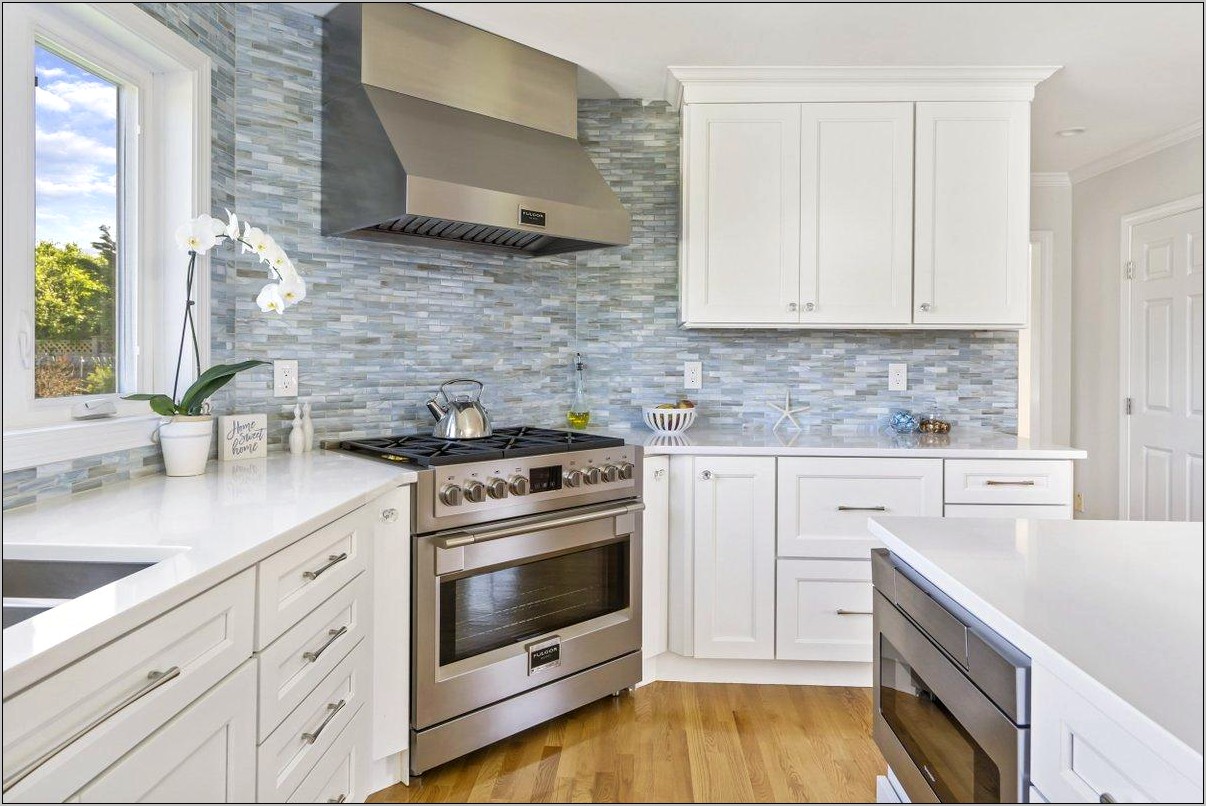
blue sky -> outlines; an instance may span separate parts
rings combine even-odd
[[[38,79],[36,96],[36,238],[60,243],[75,242],[87,251],[99,233],[100,224],[115,225],[117,206],[117,86],[43,48],[35,49],[35,68]]]

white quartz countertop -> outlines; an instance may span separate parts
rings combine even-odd
[[[876,517],[869,527],[888,549],[1012,643],[1090,699],[1116,698],[1197,753],[1199,766],[1203,745],[1203,532],[1201,523]]]
[[[325,451],[298,456],[278,454],[261,459],[211,463],[205,476],[178,478],[156,475],[70,497],[6,511],[3,526],[4,558],[14,559],[145,561],[154,565],[3,630],[4,694],[10,695],[159,614],[244,569],[394,487],[415,481],[415,473],[378,462]]]
[[[630,444],[643,446],[646,455],[671,454],[865,457],[1064,459],[1079,459],[1087,457],[1086,451],[1069,447],[1042,443],[987,429],[954,429],[948,435],[896,435],[872,431],[854,434],[831,433],[826,431],[725,428],[693,428],[682,434],[662,436],[649,430],[600,427],[597,432],[625,438]]]

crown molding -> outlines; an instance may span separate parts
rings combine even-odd
[[[866,67],[766,66],[722,67],[696,66],[671,66],[666,69],[665,100],[673,106],[688,103],[871,101],[952,101],[1033,100],[1035,86],[1059,70],[1058,66],[947,66],[906,67],[884,66]]]
[[[1155,138],[1137,143],[1079,167],[1070,172],[1071,181],[1075,184],[1084,181],[1202,135],[1203,131],[1203,120],[1199,119]]]
[[[1065,172],[1037,172],[1031,174],[1031,178],[1030,183],[1032,188],[1037,187],[1070,187],[1072,183],[1069,174]]]

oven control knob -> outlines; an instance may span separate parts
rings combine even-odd
[[[585,479],[586,483],[591,485],[599,483],[601,475],[600,467],[592,466],[585,471]]]
[[[439,499],[444,505],[453,507],[458,506],[462,503],[463,490],[460,486],[450,483],[443,485],[439,493]]]
[[[582,471],[575,469],[576,470],[571,470],[563,477],[564,485],[569,488],[577,488],[582,484],[584,475]]]
[[[619,468],[614,465],[607,465],[602,470],[602,478],[605,483],[611,483],[617,481],[619,477]]]
[[[511,477],[509,481],[509,489],[512,494],[518,496],[523,496],[529,494],[529,481],[526,477],[519,475]]]
[[[485,500],[486,492],[486,487],[482,482],[473,480],[466,483],[464,487],[464,494],[467,501],[475,503],[480,503]]]
[[[491,499],[502,499],[508,496],[508,486],[505,480],[498,477],[493,477],[487,483],[487,492]]]
[[[622,480],[631,480],[634,475],[634,465],[629,462],[623,462],[618,465],[619,471],[619,478]]]

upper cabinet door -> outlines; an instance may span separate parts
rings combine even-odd
[[[802,105],[802,194],[800,322],[810,324],[906,324],[912,322],[913,103],[814,103]]]
[[[684,200],[685,230],[682,248],[683,319],[686,324],[778,324],[798,322],[800,250],[800,106],[796,104],[702,104],[685,108]]]
[[[913,319],[914,323],[974,326],[1024,325],[1027,320],[1029,260],[1029,104],[1025,102],[920,102],[916,104],[915,257]]]

